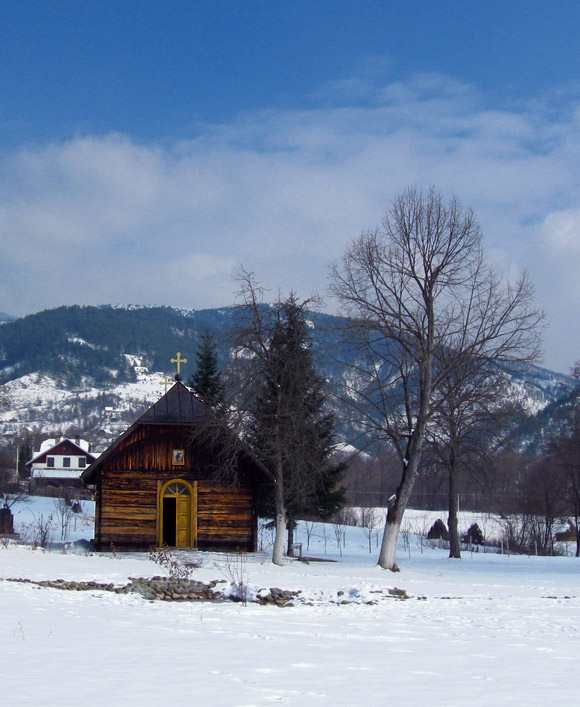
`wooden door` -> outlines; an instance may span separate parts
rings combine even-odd
[[[190,494],[176,497],[176,547],[191,547],[191,499]]]

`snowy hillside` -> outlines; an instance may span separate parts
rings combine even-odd
[[[5,394],[10,402],[8,407],[0,408],[0,431],[5,435],[16,435],[26,429],[48,433],[72,428],[93,433],[102,430],[119,433],[132,423],[138,415],[159,399],[164,392],[166,376],[160,372],[151,372],[141,364],[141,357],[134,355],[126,355],[135,373],[135,381],[107,387],[104,391],[87,378],[80,386],[73,389],[64,388],[51,376],[38,373],[25,375],[4,385]]]

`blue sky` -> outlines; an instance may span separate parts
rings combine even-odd
[[[580,4],[576,2],[485,2],[425,1],[377,2],[311,1],[63,2],[21,0],[0,3],[0,309],[18,316],[63,304],[138,303],[203,308],[233,303],[232,269],[242,264],[275,292],[295,288],[303,295],[327,289],[327,267],[361,231],[377,225],[391,200],[410,185],[434,186],[477,211],[491,263],[513,278],[526,267],[535,283],[538,304],[546,310],[545,365],[565,372],[580,355],[580,332],[574,324],[580,302],[580,48]]]

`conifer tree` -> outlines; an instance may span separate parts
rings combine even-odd
[[[30,474],[30,469],[25,464],[32,458],[33,452],[32,447],[29,442],[25,442],[19,446],[18,453],[18,475],[20,479],[24,479],[29,478]]]
[[[190,378],[190,385],[195,393],[204,403],[213,407],[218,407],[223,400],[223,386],[221,378],[221,374],[218,367],[217,346],[213,335],[209,329],[205,329],[201,343],[196,354],[197,366],[196,370]]]
[[[277,544],[282,546],[284,530],[288,530],[288,553],[292,553],[293,531],[296,519],[308,515],[326,518],[331,516],[345,504],[345,490],[338,485],[345,472],[345,464],[331,464],[330,459],[334,429],[333,415],[324,411],[324,381],[315,369],[310,339],[302,305],[292,295],[274,308],[274,322],[267,348],[252,417],[251,442],[259,458],[272,472],[275,478],[273,493],[264,498],[262,511],[268,516],[276,518]]]

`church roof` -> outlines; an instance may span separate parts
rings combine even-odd
[[[131,435],[136,428],[143,425],[181,426],[194,424],[210,413],[209,409],[183,384],[178,380],[163,397],[154,404],[142,415],[102,454],[82,473],[81,477],[85,483],[93,484],[99,469],[108,458],[116,452],[121,442]],[[245,456],[253,461],[267,477],[271,478],[271,473],[254,456],[250,449],[246,448],[243,452]]]
[[[198,420],[207,413],[205,406],[198,398],[178,380],[161,399],[153,405],[137,420],[135,424],[183,424],[192,423]]]
[[[151,424],[160,425],[183,425],[192,424],[208,413],[204,405],[185,385],[178,380],[163,397],[154,404],[142,415],[102,454],[81,474],[81,478],[87,483],[93,483],[97,470],[117,449],[120,443],[130,435],[138,426]]]

